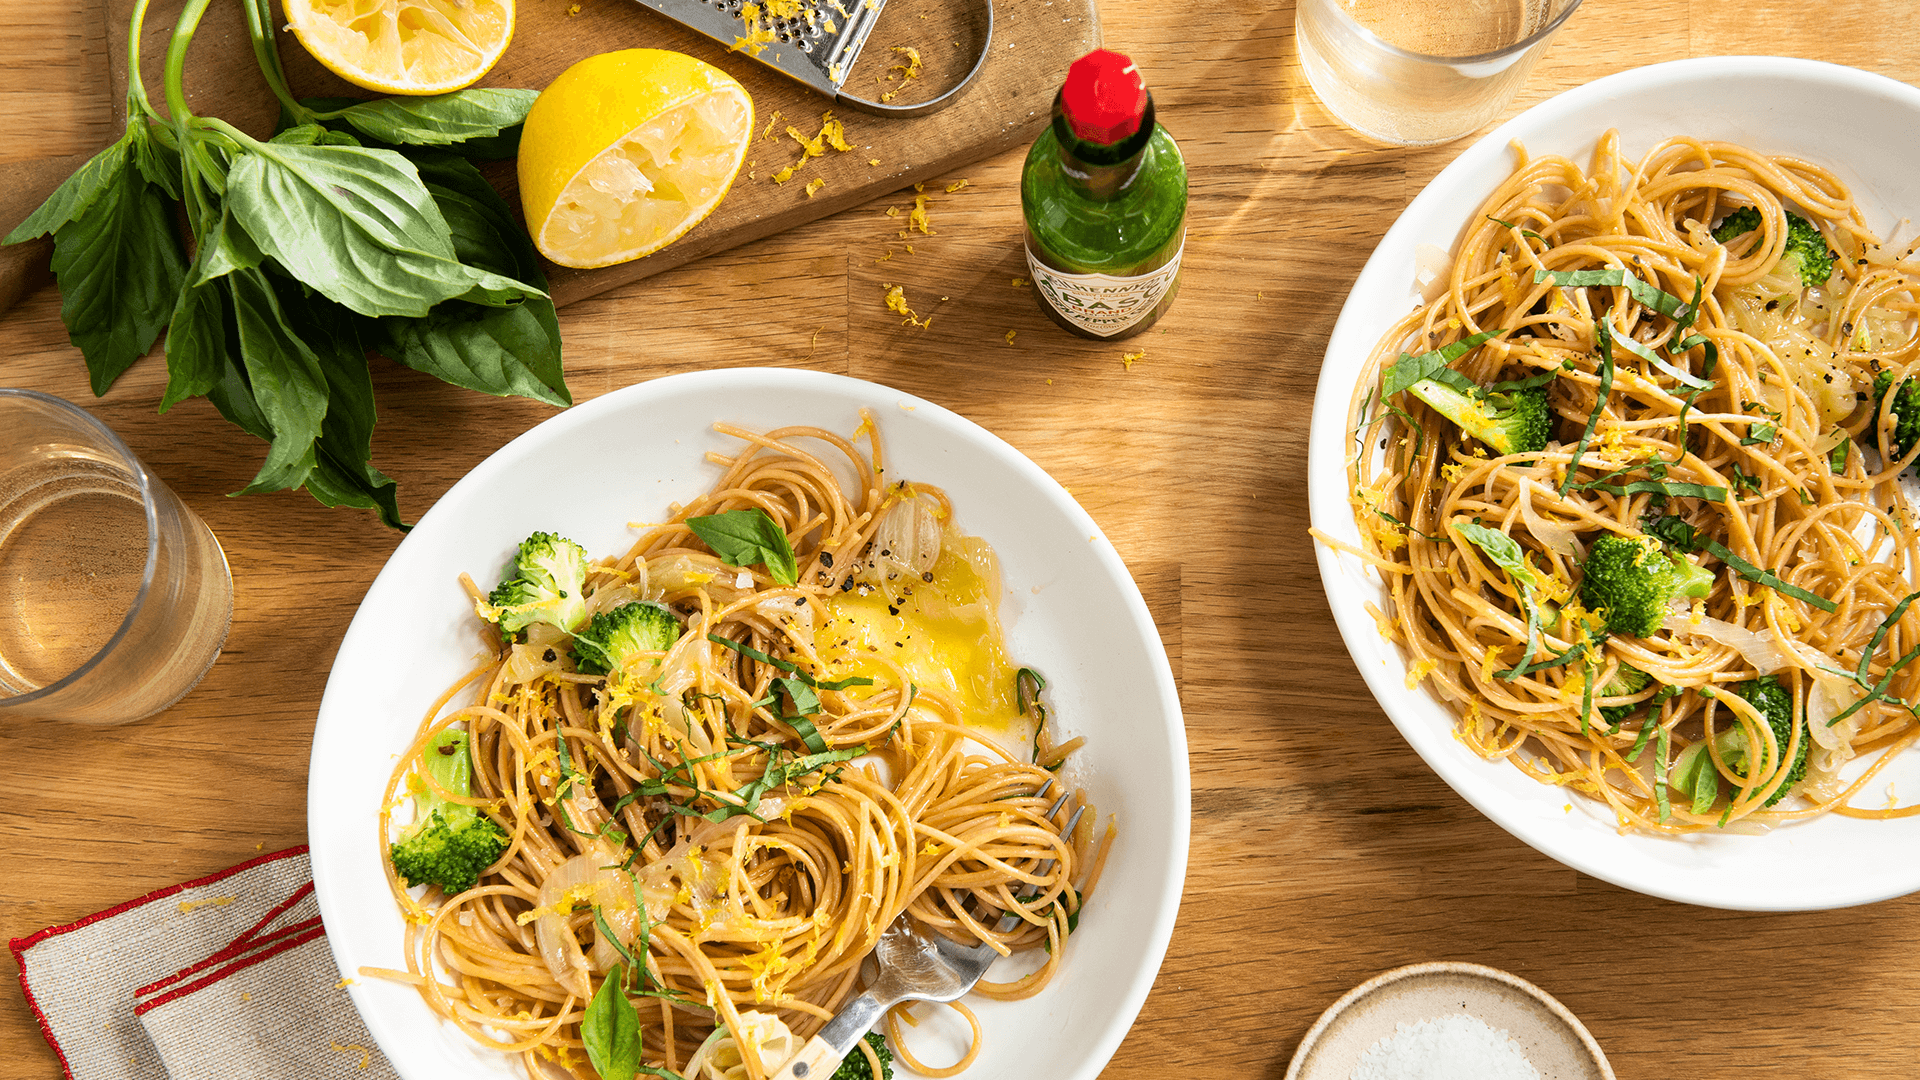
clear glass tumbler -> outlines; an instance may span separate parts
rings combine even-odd
[[[1579,5],[1581,0],[1297,0],[1296,43],[1305,74],[1324,106],[1346,125],[1371,139],[1400,146],[1426,146],[1452,141],[1478,129],[1496,117],[1511,100],[1552,37]]]
[[[174,703],[198,682],[216,658],[229,630],[233,585],[224,553],[208,527],[141,463],[120,438],[88,413],[57,397],[26,390],[0,388],[0,724],[9,719],[51,719],[101,726],[137,721]]]

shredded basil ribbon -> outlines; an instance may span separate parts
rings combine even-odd
[[[1837,604],[1783,580],[1771,572],[1748,562],[1717,541],[1706,539],[1703,549],[1719,558],[1744,578],[1809,604],[1831,614],[1837,610]]]
[[[1600,378],[1595,405],[1587,420],[1586,426],[1568,465],[1558,493],[1565,496],[1580,465],[1581,459],[1611,394],[1615,370],[1611,346],[1612,336],[1606,319],[1595,322],[1595,338],[1601,357]]]
[[[1472,349],[1497,336],[1498,331],[1484,331],[1436,349],[1414,356],[1403,354],[1383,375],[1381,390],[1383,397],[1399,393],[1416,383],[1434,377],[1454,361]]]
[[[1621,266],[1615,268],[1568,271],[1537,270],[1532,281],[1537,284],[1550,280],[1560,287],[1624,287],[1634,299],[1644,306],[1678,321],[1684,318],[1689,326],[1697,309],[1681,299],[1642,281]]]

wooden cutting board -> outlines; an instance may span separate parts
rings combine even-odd
[[[928,117],[892,120],[836,108],[852,152],[827,151],[787,184],[775,184],[773,174],[802,156],[786,126],[813,137],[832,102],[630,0],[517,0],[515,39],[500,62],[478,85],[542,88],[577,60],[621,48],[652,47],[685,52],[713,63],[740,80],[754,99],[757,123],[748,165],[715,213],[668,249],[634,262],[587,272],[547,265],[553,297],[562,305],[860,204],[966,164],[1030,142],[1050,116],[1051,100],[1071,61],[1101,42],[1094,0],[994,0],[990,55],[958,102]],[[963,78],[985,41],[987,0],[890,0],[845,86],[864,98],[897,89],[894,105],[935,98]],[[253,60],[239,4],[217,0],[196,34],[185,81],[190,107],[264,138],[274,127],[278,109]],[[81,156],[0,165],[0,235],[21,221],[83,160]],[[288,32],[280,31],[279,52],[296,96],[372,96],[323,69]],[[0,250],[0,311],[48,280],[50,241]],[[155,0],[146,16],[142,67],[152,100],[162,102],[162,60],[181,0]],[[134,0],[108,0],[106,11],[111,77],[99,92],[116,104],[124,99],[127,33]],[[512,161],[484,164],[482,169],[516,208],[518,200]],[[897,47],[914,47],[924,61],[920,77],[905,81],[894,68]],[[804,182],[817,177],[827,183],[809,198]]]

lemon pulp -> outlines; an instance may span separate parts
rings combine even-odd
[[[330,70],[358,86],[387,93],[426,94],[448,92],[471,84],[491,69],[511,40],[515,12],[512,0],[285,0],[284,9],[288,24],[301,44]]]
[[[900,668],[919,691],[939,690],[954,701],[965,724],[993,740],[1019,761],[1031,756],[1032,718],[1020,715],[1015,685],[1017,667],[1007,656],[998,615],[1001,581],[996,557],[986,541],[961,534],[950,526],[943,530],[941,553],[931,572],[932,579],[889,582],[890,588],[839,592],[828,603],[828,624],[819,636],[827,669],[836,675],[859,674],[890,682],[896,676],[873,658],[882,656]]]

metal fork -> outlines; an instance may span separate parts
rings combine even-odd
[[[970,991],[1000,954],[985,942],[971,947],[960,945],[939,934],[920,934],[904,912],[882,934],[873,955],[879,969],[876,979],[865,991],[847,1003],[840,1012],[773,1076],[771,1080],[826,1080],[886,1011],[905,1000],[954,1001]],[[1010,911],[997,922],[995,933],[1006,933],[1022,920]],[[1080,805],[1072,814],[1062,835],[1071,838],[1086,808]],[[1072,795],[1062,794],[1046,813],[1052,821]],[[1052,785],[1051,777],[1034,795],[1043,798]],[[1055,860],[1045,860],[1036,872],[1048,871]],[[1038,894],[1037,886],[1019,899]]]

